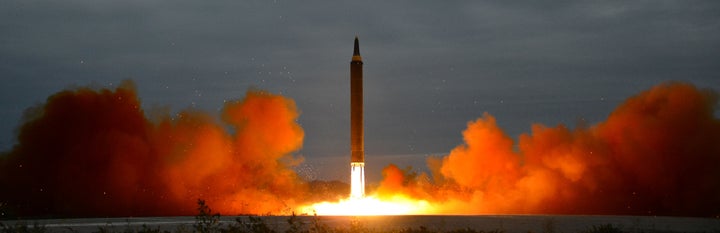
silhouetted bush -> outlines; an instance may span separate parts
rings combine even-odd
[[[399,233],[430,233],[433,231],[428,230],[427,227],[423,226],[421,226],[417,229],[413,228],[406,228],[399,231]]]
[[[42,233],[47,232],[47,229],[43,226],[36,223],[33,224],[32,227],[29,227],[28,224],[22,223],[19,222],[14,225],[7,225],[1,222],[0,223],[0,227],[2,228],[2,232],[5,233]]]
[[[205,200],[200,199],[199,198],[197,202],[198,206],[198,213],[195,217],[195,221],[194,226],[195,230],[200,233],[205,233],[220,232],[220,225],[219,221],[220,215],[219,213],[213,213],[209,206],[206,205]]]
[[[618,227],[616,227],[611,224],[603,224],[605,225],[593,226],[591,228],[584,232],[585,233],[622,233],[623,231]]]
[[[313,233],[323,233],[332,232],[330,228],[330,227],[325,224],[320,222],[320,217],[317,216],[317,214],[314,214],[314,216],[311,221],[310,232]]]
[[[245,228],[250,232],[263,233],[275,233],[275,231],[268,226],[260,217],[248,216],[249,223],[244,223]]]
[[[286,233],[309,233],[309,232],[305,227],[303,222],[296,216],[295,212],[292,212],[292,216],[286,220],[288,221],[289,227],[285,232]]]
[[[470,229],[472,228],[463,228],[446,231],[429,230],[428,228],[424,226],[420,226],[419,228],[406,228],[399,231],[399,233],[434,233],[438,232],[453,233],[504,233],[504,231],[498,229],[489,231]]]
[[[548,218],[550,219],[546,219],[543,224],[543,233],[555,233],[555,222],[554,218]]]

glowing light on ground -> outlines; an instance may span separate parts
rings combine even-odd
[[[420,215],[432,213],[434,208],[429,202],[422,200],[415,200],[400,196],[396,196],[388,199],[382,200],[374,196],[367,196],[363,198],[351,198],[335,202],[326,202],[316,203],[310,206],[302,207],[301,212],[310,214],[314,213],[318,215],[333,216],[357,216],[380,215]]]

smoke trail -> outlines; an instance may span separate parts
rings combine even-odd
[[[204,198],[218,211],[225,213],[280,213],[295,205],[298,196],[308,189],[291,168],[302,160],[290,154],[301,147],[304,133],[296,121],[299,114],[292,100],[260,91],[249,91],[243,100],[227,102],[223,111],[223,124],[203,112],[185,111],[173,116],[165,114],[153,119],[147,118],[136,95],[135,86],[130,82],[125,82],[115,90],[82,88],[60,92],[49,97],[44,105],[28,110],[24,121],[19,129],[17,146],[0,158],[0,201],[4,210],[18,216],[128,216],[151,215],[191,215],[195,213],[195,199]],[[228,133],[227,126],[232,126],[234,133]]]
[[[578,126],[572,130],[562,125],[551,127],[538,124],[533,125],[531,133],[521,135],[516,145],[496,124],[494,117],[488,114],[470,123],[463,133],[465,143],[457,147],[443,158],[433,158],[428,161],[433,180],[425,176],[416,176],[392,166],[386,168],[385,179],[378,190],[382,194],[399,192],[416,197],[435,201],[444,213],[531,213],[554,214],[609,214],[715,216],[720,213],[720,121],[713,115],[717,104],[717,94],[708,90],[701,90],[689,84],[671,82],[662,84],[628,99],[613,112],[606,121],[590,127]]]

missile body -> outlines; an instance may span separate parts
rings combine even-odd
[[[360,198],[364,197],[365,180],[364,173],[364,139],[363,116],[363,76],[362,69],[363,63],[359,51],[359,45],[358,38],[355,36],[353,56],[350,64],[351,102],[351,189],[350,198]]]
[[[359,46],[358,39],[356,36],[354,44],[354,50],[350,67],[351,73],[351,162],[364,162],[364,144],[363,111],[363,69],[362,71],[363,63],[359,51]]]

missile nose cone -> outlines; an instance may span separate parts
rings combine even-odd
[[[357,36],[356,35],[354,42],[354,47],[353,56],[360,56],[359,47],[359,41]]]
[[[362,62],[362,59],[360,55],[359,46],[359,41],[357,36],[356,35],[354,42],[354,49],[352,59],[352,61],[361,62]]]

